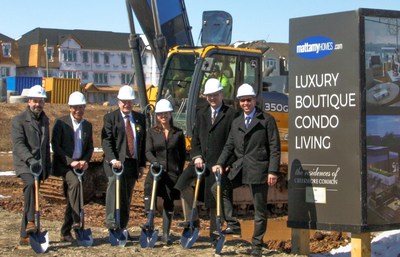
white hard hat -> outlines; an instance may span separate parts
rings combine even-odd
[[[76,91],[72,93],[71,94],[69,97],[68,105],[74,106],[75,105],[86,105],[86,101],[84,96],[81,92],[77,91]]]
[[[173,108],[171,102],[166,99],[160,99],[156,104],[155,109],[155,113],[170,112],[174,111],[173,110]]]
[[[132,87],[128,85],[123,85],[119,90],[119,92],[117,98],[120,100],[134,100],[135,98],[135,94]]]
[[[41,85],[33,85],[29,90],[27,97],[32,98],[47,98],[45,90]]]
[[[244,84],[242,84],[238,89],[237,94],[237,98],[239,98],[243,96],[256,96],[256,94],[253,87],[250,85],[246,83]]]
[[[214,78],[211,78],[207,80],[205,84],[205,89],[203,93],[204,95],[216,93],[216,92],[224,90],[219,80]]]

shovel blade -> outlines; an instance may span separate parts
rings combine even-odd
[[[76,238],[77,240],[77,244],[80,246],[88,247],[93,245],[93,239],[92,234],[90,229],[77,229],[79,230],[75,230]]]
[[[111,246],[117,246],[124,247],[126,244],[128,236],[128,234],[127,230],[117,229],[115,230],[110,230],[109,233],[109,239]]]
[[[30,244],[32,249],[37,253],[43,253],[47,251],[49,244],[48,233],[47,231],[46,231],[41,232],[39,231],[35,233],[30,233],[29,238],[30,236]]]
[[[192,247],[193,245],[197,240],[199,236],[199,229],[197,228],[185,228],[181,237],[181,243],[182,247],[188,249]]]
[[[139,240],[140,246],[143,248],[154,248],[155,245],[158,239],[158,230],[148,229],[142,229],[141,234]]]
[[[220,235],[218,239],[217,240],[216,246],[215,248],[215,252],[216,254],[220,254],[224,245],[225,239],[225,235],[221,233],[220,234]]]

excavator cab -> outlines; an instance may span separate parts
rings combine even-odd
[[[175,47],[169,52],[160,81],[158,88],[158,94],[157,99],[164,98],[170,100],[174,107],[174,114],[173,112],[174,123],[185,131],[187,138],[191,138],[197,110],[207,104],[203,91],[205,82],[210,78],[215,78],[219,79],[222,85],[224,94],[224,103],[238,109],[237,101],[235,101],[235,97],[237,89],[241,84],[246,83],[254,86],[256,92],[260,91],[262,71],[262,56],[260,51],[253,49],[240,49],[230,46],[222,46],[212,45],[204,47]]]

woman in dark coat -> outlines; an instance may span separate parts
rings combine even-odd
[[[157,125],[148,131],[146,141],[146,157],[157,173],[158,166],[162,166],[163,170],[160,179],[157,184],[157,196],[163,197],[163,230],[162,241],[168,244],[172,243],[171,242],[169,235],[174,208],[174,200],[180,199],[179,191],[174,188],[175,184],[183,170],[186,155],[185,138],[182,130],[173,125],[172,114],[173,109],[171,103],[164,98],[157,102],[155,110],[157,121]],[[150,208],[153,180],[153,175],[149,172],[145,181],[145,208],[147,212]]]

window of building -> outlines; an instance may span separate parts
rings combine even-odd
[[[78,78],[78,73],[75,71],[63,71],[62,73],[62,77],[65,78]]]
[[[70,62],[76,62],[77,60],[77,52],[76,50],[68,49],[67,49],[62,51],[63,55],[63,61]]]
[[[2,43],[2,49],[3,57],[11,57],[11,43]]]
[[[89,76],[88,77],[88,72],[82,72],[82,80],[88,80]]]
[[[10,68],[8,67],[1,67],[0,72],[0,77],[9,77],[10,75]]]
[[[94,52],[93,55],[93,62],[97,64],[98,62],[99,64],[99,52]]]
[[[125,54],[121,54],[121,65],[126,65],[126,55]]]
[[[272,58],[268,58],[266,64],[267,64],[267,68],[272,68],[276,69],[276,60]]]
[[[145,53],[142,57],[142,61],[143,65],[147,65],[147,60],[148,58],[146,54]]]
[[[54,48],[52,47],[47,47],[47,57],[49,62],[54,62]],[[46,47],[45,48],[46,50]]]
[[[83,51],[82,54],[82,62],[85,63],[89,63],[89,55],[87,51]]]
[[[104,53],[104,64],[109,64],[110,62],[110,54],[108,53]]]
[[[107,73],[94,73],[94,83],[99,84],[107,84],[108,82],[108,78]]]
[[[133,76],[132,74],[123,74],[125,73],[121,74],[121,84],[129,84],[130,81]]]

